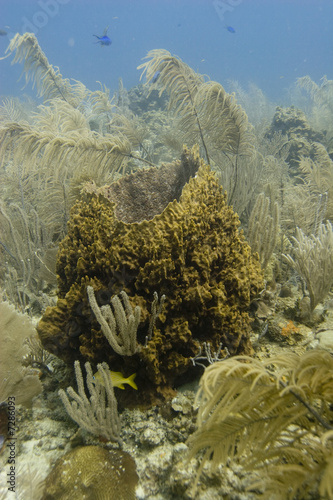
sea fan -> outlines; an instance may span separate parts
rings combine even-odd
[[[333,359],[327,351],[312,351],[299,356],[293,353],[281,355],[263,362],[249,357],[241,356],[215,363],[207,368],[201,380],[197,400],[200,404],[198,419],[198,428],[189,441],[191,458],[200,450],[205,450],[197,479],[198,480],[205,462],[210,459],[213,470],[216,470],[219,464],[226,464],[237,460],[245,469],[261,472],[260,481],[251,485],[251,489],[259,488],[264,490],[265,498],[271,498],[274,491],[274,498],[291,499],[299,492],[308,492],[319,486],[320,493],[327,498],[333,498],[333,432],[331,403],[333,396]]]

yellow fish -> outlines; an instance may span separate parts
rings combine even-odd
[[[125,389],[124,384],[128,384],[129,385],[136,390],[138,389],[136,384],[134,380],[136,376],[136,372],[127,378],[124,378],[123,374],[120,372],[115,372],[110,370],[109,372],[111,380],[113,387],[117,387],[121,389]],[[104,385],[102,375],[98,372],[97,371],[94,375],[94,379],[98,380],[102,385]]]

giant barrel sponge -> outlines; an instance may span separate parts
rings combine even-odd
[[[58,287],[58,301],[56,306],[47,309],[38,326],[38,332],[44,347],[71,365],[76,359],[87,360],[94,364],[106,361],[113,371],[121,371],[126,377],[136,371],[138,391],[129,390],[121,391],[125,404],[150,404],[172,396],[176,386],[198,375],[200,368],[193,366],[192,358],[196,356],[203,342],[209,342],[213,352],[222,344],[232,355],[251,353],[248,310],[251,300],[264,285],[257,256],[253,254],[239,227],[239,218],[228,204],[217,177],[199,156],[197,148],[190,150],[184,149],[181,161],[155,168],[145,169],[124,177],[109,186],[97,189],[93,187],[73,208],[68,225],[68,233],[60,245],[57,263]],[[87,295],[87,285],[93,286],[99,306],[109,303],[111,297],[124,289],[133,307],[139,305],[141,309],[141,319],[137,334],[138,350],[133,356],[122,356],[113,351],[103,333],[91,309]],[[151,340],[147,340],[154,291],[166,297],[163,310],[156,322]]]

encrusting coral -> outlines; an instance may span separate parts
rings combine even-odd
[[[222,343],[232,354],[251,353],[248,309],[251,298],[261,289],[263,281],[257,256],[251,255],[251,250],[239,228],[238,216],[226,202],[226,198],[216,176],[200,158],[196,147],[191,152],[185,148],[181,164],[190,166],[192,176],[197,168],[197,174],[186,183],[179,198],[174,195],[165,208],[150,220],[128,223],[117,218],[115,204],[100,194],[88,194],[73,207],[66,237],[60,245],[57,267],[59,296],[57,307],[48,307],[38,326],[38,331],[44,347],[71,365],[75,359],[87,360],[94,364],[106,361],[112,370],[119,370],[126,376],[136,372],[139,391],[130,392],[131,404],[150,402],[173,395],[173,387],[198,373],[191,360],[198,352],[202,342],[209,341],[214,350]],[[132,306],[141,306],[141,319],[137,332],[138,350],[133,356],[122,356],[114,352],[103,335],[88,302],[87,285],[93,286],[98,306],[109,303],[111,296],[122,290],[126,291]],[[166,295],[163,310],[156,322],[153,334],[147,342],[151,307],[154,291]],[[149,190],[149,178],[147,175],[146,198],[155,196]]]

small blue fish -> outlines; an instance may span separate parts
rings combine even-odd
[[[107,46],[111,45],[112,41],[111,40],[107,35],[107,33],[109,26],[107,26],[104,30],[103,35],[99,37],[100,36],[94,35],[98,40],[96,43],[100,43],[102,47],[103,46]]]
[[[227,30],[231,33],[235,33],[237,31],[231,26],[225,26]]]

